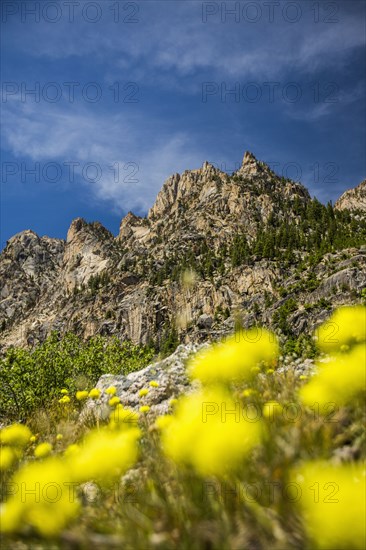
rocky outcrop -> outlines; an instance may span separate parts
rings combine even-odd
[[[348,190],[344,193],[341,196],[335,203],[335,209],[341,210],[345,210],[358,211],[366,212],[366,179],[356,187]]]
[[[104,392],[109,387],[113,385],[116,389],[116,395],[120,398],[122,405],[135,411],[142,405],[147,405],[151,408],[151,412],[156,415],[165,414],[171,409],[170,400],[197,387],[197,383],[191,384],[186,373],[186,363],[190,356],[207,345],[199,345],[190,344],[178,346],[175,352],[164,360],[153,363],[141,370],[124,375],[105,375],[100,378],[96,386],[101,392],[101,397],[97,402],[89,400],[81,416],[82,421],[90,414],[97,417],[110,414],[108,403],[110,396]],[[148,389],[147,395],[141,398],[139,394],[140,389]],[[150,387],[151,380],[158,383],[157,387]]]
[[[177,398],[181,395],[194,391],[200,387],[199,382],[190,380],[186,369],[188,361],[197,351],[207,348],[207,344],[195,345],[191,343],[187,345],[179,345],[174,353],[163,360],[151,364],[141,370],[125,375],[105,375],[100,378],[96,386],[101,392],[101,397],[96,401],[89,399],[79,418],[81,423],[85,422],[91,417],[95,419],[107,419],[112,409],[107,405],[110,397],[105,391],[113,385],[116,389],[116,396],[120,398],[121,403],[124,407],[137,412],[142,404],[150,407],[149,415],[157,416],[169,413],[173,410],[171,400]],[[310,359],[292,361],[289,357],[279,362],[278,372],[289,370],[298,376],[305,375],[311,375],[315,369],[314,362]],[[140,397],[139,392],[143,389],[148,390],[147,395]],[[151,381],[158,382],[156,387],[149,386]],[[127,422],[134,419],[126,418]]]
[[[26,230],[12,237],[8,242],[1,255],[0,268],[0,318],[8,322],[26,315],[31,309],[35,307],[41,296],[53,287],[61,268],[65,246],[65,242],[60,240],[46,237],[40,237],[30,230]]]
[[[60,281],[66,292],[70,292],[74,289],[87,284],[91,276],[96,276],[105,271],[112,265],[112,259],[110,254],[114,239],[113,235],[98,222],[89,224],[81,218],[77,218],[72,223],[68,231],[63,259]]]

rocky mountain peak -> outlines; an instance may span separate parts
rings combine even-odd
[[[243,176],[252,176],[261,174],[265,171],[269,172],[270,170],[268,166],[261,162],[257,160],[255,156],[250,152],[246,151],[243,158],[242,165],[236,173]]]
[[[354,210],[366,211],[366,179],[356,187],[348,190],[344,193],[341,196],[335,203],[335,208],[339,210]]]
[[[99,222],[88,223],[82,218],[76,218],[72,222],[68,231],[65,250],[63,258],[63,269],[61,277],[61,282],[69,292],[74,288],[87,283],[91,275],[96,275],[105,270],[109,263],[110,249],[114,240],[113,235]]]
[[[166,180],[146,218],[128,212],[121,222],[117,239],[98,222],[89,223],[82,218],[73,219],[67,234],[67,241],[39,236],[29,229],[11,238],[0,256],[0,326],[3,332],[0,340],[5,346],[28,342],[28,335],[40,342],[53,330],[74,331],[87,337],[97,333],[118,335],[140,343],[167,338],[174,323],[188,343],[211,329],[218,336],[233,327],[232,311],[244,310],[248,323],[256,316],[254,305],[258,303],[265,319],[271,315],[268,304],[273,303],[273,311],[284,304],[284,287],[296,290],[299,303],[312,304],[315,320],[318,300],[338,300],[343,304],[348,295],[344,288],[357,294],[365,285],[366,256],[359,246],[366,231],[366,223],[361,209],[366,210],[366,180],[353,190],[348,191],[335,203],[338,209],[354,209],[351,232],[349,218],[340,214],[329,221],[325,206],[321,212],[328,225],[323,229],[318,222],[320,204],[314,204],[306,188],[299,183],[277,175],[265,164],[246,151],[241,168],[233,174],[224,173],[207,161],[199,168],[172,175]],[[343,251],[334,250],[332,262],[319,262],[316,268],[318,279],[314,279],[314,266],[304,268],[301,284],[296,269],[300,258],[304,261],[317,244],[315,237],[320,234],[319,243],[324,238],[330,251],[332,246],[328,234],[335,222],[341,250],[353,234],[355,246],[345,261]],[[196,273],[193,285],[182,286],[181,274],[189,269]],[[308,311],[298,310],[297,330],[302,332]]]

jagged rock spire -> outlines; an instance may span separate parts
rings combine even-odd
[[[237,173],[241,175],[250,176],[257,174],[263,171],[263,166],[250,151],[245,151],[243,159],[242,164]]]

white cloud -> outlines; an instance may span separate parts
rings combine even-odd
[[[97,114],[75,108],[67,110],[60,105],[24,104],[14,99],[3,106],[3,135],[5,139],[5,146],[18,158],[33,161],[33,165],[27,165],[29,169],[37,162],[41,162],[41,169],[47,162],[55,162],[61,167],[64,178],[60,184],[65,185],[69,183],[70,163],[79,163],[74,169],[77,180],[89,190],[91,198],[110,202],[116,211],[131,210],[142,212],[150,208],[165,179],[172,173],[200,166],[204,160],[198,148],[186,134],[178,131],[171,131],[155,120],[123,114]],[[93,167],[90,163],[95,163],[97,167]],[[97,177],[98,181],[92,182]]]

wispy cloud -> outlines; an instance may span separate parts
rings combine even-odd
[[[194,168],[202,163],[202,153],[199,149],[185,133],[171,130],[157,121],[125,114],[95,114],[75,108],[71,109],[58,106],[23,104],[19,101],[14,100],[7,103],[3,111],[3,133],[6,148],[16,157],[42,163],[56,162],[64,169],[65,177],[60,184],[67,185],[70,172],[70,163],[79,163],[73,168],[78,183],[87,187],[91,198],[110,202],[115,210],[119,212],[131,209],[138,212],[146,211],[151,205],[164,180],[172,173],[189,167]],[[98,165],[94,170],[92,163]]]
[[[285,21],[281,7],[276,10],[273,23],[269,19],[265,4],[260,3],[262,16],[256,23],[249,23],[242,19],[236,24],[229,16],[227,24],[222,23],[220,13],[206,22],[202,22],[202,3],[178,1],[173,3],[156,1],[152,2],[135,2],[139,7],[138,24],[114,23],[111,12],[111,2],[104,2],[103,18],[95,24],[88,23],[80,17],[83,3],[79,6],[73,23],[64,18],[54,24],[22,24],[14,20],[14,30],[21,26],[21,41],[17,31],[8,37],[13,47],[32,56],[58,60],[71,57],[94,56],[97,61],[103,58],[107,69],[130,71],[130,75],[141,74],[142,67],[147,79],[157,70],[170,72],[170,78],[164,81],[206,70],[217,76],[243,78],[282,77],[292,67],[305,71],[313,72],[334,63],[346,62],[353,49],[365,45],[364,22],[359,10],[349,9],[350,2],[336,4],[342,8],[336,16],[339,22],[325,23],[327,12],[322,11],[319,24],[314,22],[314,9],[309,8],[309,2],[298,2],[302,15],[300,21],[293,23]],[[233,3],[228,2],[226,8],[231,8]]]

